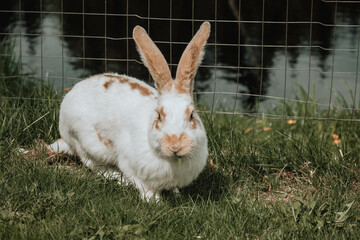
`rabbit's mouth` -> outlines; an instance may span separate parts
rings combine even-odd
[[[173,152],[173,156],[176,157],[180,157],[180,158],[187,155],[191,150],[193,148],[188,148],[188,146],[185,146],[181,147],[178,149],[170,147],[169,148],[170,151]]]
[[[170,157],[176,159],[181,158],[189,154],[191,150],[191,147],[189,150],[186,146],[179,149],[175,149],[171,147],[168,147],[168,149],[162,149],[162,152],[165,156]]]
[[[166,134],[164,134],[164,136],[161,141],[161,150],[163,154],[169,157],[173,157],[176,158],[185,156],[190,153],[193,147],[193,141],[186,133],[182,133],[179,137],[175,134],[170,135]]]

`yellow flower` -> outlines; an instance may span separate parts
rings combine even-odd
[[[271,127],[264,127],[263,130],[266,131],[270,131],[271,129]]]

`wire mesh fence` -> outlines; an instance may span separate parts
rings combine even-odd
[[[117,72],[136,77],[152,84],[148,71],[141,62],[132,39],[132,29],[137,25],[143,26],[163,53],[173,74],[183,50],[203,21],[209,21],[212,26],[212,32],[207,45],[205,58],[196,77],[195,94],[204,111],[213,114],[226,114],[261,118],[286,120],[291,119],[304,119],[326,121],[359,122],[359,98],[360,1],[342,1],[310,0],[294,1],[284,0],[274,1],[258,0],[254,1],[234,0],[189,0],[185,1],[163,0],[132,1],[128,0],[117,1],[107,0],[98,1],[40,0],[16,0],[2,3],[0,7],[0,37],[14,44],[14,52],[1,52],[1,57],[12,56],[19,56],[20,68],[17,75],[2,74],[3,79],[18,79],[50,85],[63,93],[77,82],[90,75],[105,72]],[[44,99],[33,98],[22,94],[18,96],[6,96],[2,94],[1,99],[31,99],[39,102],[39,107]],[[301,112],[292,112],[287,110],[287,105],[295,105],[306,110]],[[307,109],[313,107],[329,114],[308,113]],[[348,110],[350,114],[338,116],[336,111]]]

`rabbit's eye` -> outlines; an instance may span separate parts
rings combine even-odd
[[[194,111],[190,114],[189,119],[191,122],[194,118]]]
[[[157,120],[161,121],[161,116],[160,112],[156,110],[157,114]]]

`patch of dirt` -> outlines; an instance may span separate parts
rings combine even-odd
[[[22,148],[18,151],[17,155],[21,155],[27,160],[35,161],[44,160],[50,165],[56,162],[60,162],[66,164],[67,166],[80,165],[81,165],[81,163],[80,159],[76,156],[71,156],[66,154],[54,152],[53,150],[49,148],[47,144],[41,139],[37,139],[32,149],[27,150],[23,148]]]
[[[279,172],[271,174],[273,176],[264,176],[264,188],[267,188],[267,190],[257,192],[257,197],[258,201],[266,201],[276,203],[287,203],[291,201],[295,202],[299,199],[308,200],[308,197],[313,195],[319,191],[314,185],[311,178],[317,171],[311,168],[311,163],[307,162],[303,166],[300,170],[303,172],[308,172],[309,174],[307,177],[300,173],[296,171],[292,171],[290,172],[285,170],[286,166],[281,169],[271,169]],[[273,186],[274,181],[276,182],[276,186]],[[267,181],[268,178],[272,178],[272,180]]]

